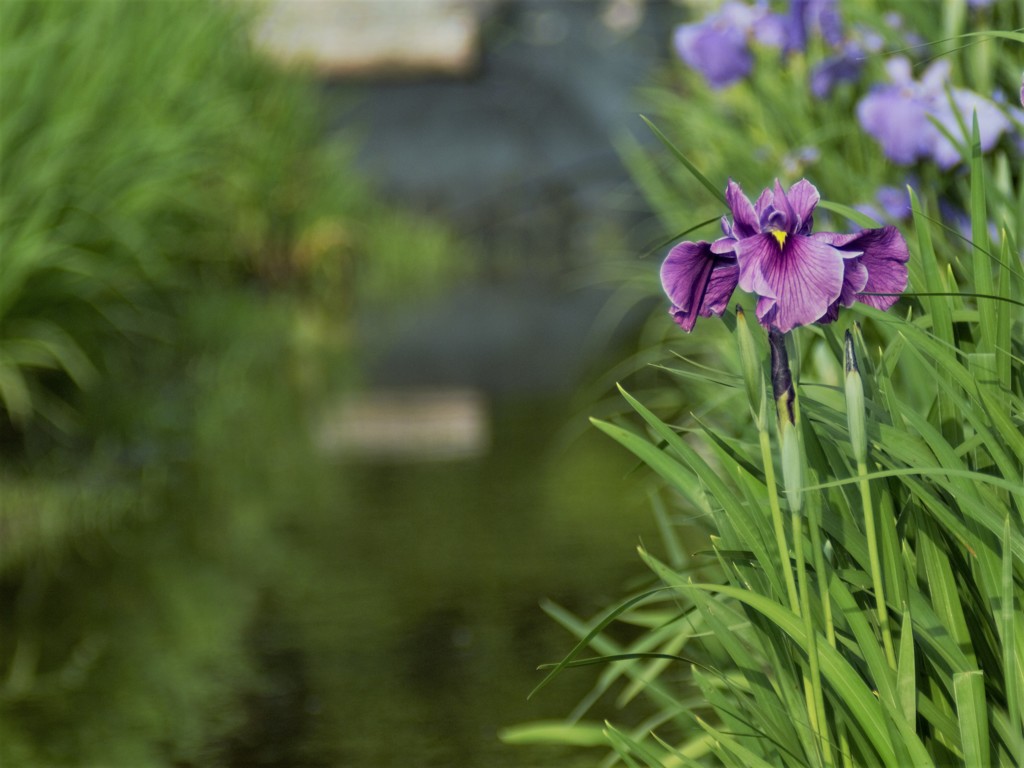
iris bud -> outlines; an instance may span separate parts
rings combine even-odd
[[[845,336],[845,391],[847,410],[847,416],[850,439],[855,459],[859,465],[866,462],[867,440],[865,422],[865,404],[863,384],[858,367],[852,333],[847,329]]]

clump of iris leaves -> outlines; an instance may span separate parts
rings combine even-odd
[[[750,75],[725,89],[710,89],[697,72],[675,66],[647,94],[663,153],[649,153],[625,139],[623,150],[673,242],[692,232],[713,239],[724,208],[718,195],[729,176],[759,189],[780,173],[788,184],[804,175],[819,186],[836,223],[875,227],[880,220],[899,225],[911,249],[909,290],[887,314],[856,304],[831,325],[804,326],[789,335],[790,354],[800,407],[800,430],[799,488],[786,487],[775,418],[758,419],[760,392],[770,391],[768,347],[748,296],[734,295],[747,320],[730,310],[721,322],[705,319],[685,339],[661,310],[648,326],[644,350],[612,375],[625,383],[596,426],[637,456],[651,480],[651,499],[664,541],[640,545],[640,556],[651,572],[647,585],[590,620],[551,603],[545,609],[579,640],[562,660],[550,660],[538,690],[565,674],[597,674],[592,691],[565,720],[520,724],[503,733],[509,742],[554,742],[606,748],[605,765],[863,766],[1015,766],[1024,752],[1024,308],[1024,197],[1018,108],[1007,104],[1013,127],[1004,141],[985,152],[970,114],[952,137],[961,161],[941,169],[926,157],[900,167],[856,124],[856,103],[882,80],[888,50],[924,69],[938,57],[949,62],[955,86],[1019,93],[1023,10],[1008,2],[885,5],[901,13],[901,24],[882,23],[880,3],[841,4],[846,24],[884,36],[880,52],[865,56],[860,77],[838,85],[826,99],[812,96],[808,74],[829,52],[821,39],[788,56],[754,45]],[[645,258],[619,275],[624,300],[658,294],[656,263]],[[889,186],[904,190],[905,212],[855,209]],[[589,707],[601,697],[613,697],[623,711],[615,722],[588,721]],[[780,547],[771,509],[796,512]],[[754,378],[743,376],[743,338],[753,343]],[[844,333],[860,370],[844,368]],[[855,434],[866,431],[866,452],[861,457]]]

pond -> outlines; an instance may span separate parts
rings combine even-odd
[[[360,166],[392,200],[449,221],[475,250],[474,277],[433,298],[401,296],[392,305],[363,308],[354,319],[354,345],[337,364],[348,369],[329,401],[360,392],[468,392],[477,406],[477,443],[448,457],[315,449],[328,417],[317,402],[297,402],[288,378],[290,350],[279,329],[295,324],[294,309],[251,291],[230,307],[219,297],[193,311],[196,336],[220,339],[181,369],[170,363],[158,386],[119,382],[110,402],[134,402],[165,435],[155,444],[119,449],[88,487],[131,487],[113,501],[69,479],[69,502],[84,523],[71,547],[0,580],[4,658],[12,658],[0,699],[4,763],[141,766],[507,766],[592,764],[594,757],[552,748],[506,746],[498,731],[521,721],[565,717],[591,688],[593,671],[572,671],[528,702],[539,664],[560,660],[576,640],[540,607],[548,599],[587,620],[637,585],[643,571],[634,549],[640,540],[658,548],[655,525],[630,457],[586,424],[595,402],[576,393],[633,350],[635,322],[597,339],[591,331],[606,309],[607,290],[568,290],[578,276],[639,247],[635,229],[646,216],[610,141],[616,130],[638,128],[633,90],[664,57],[666,4],[650,3],[640,27],[623,36],[601,26],[599,4],[510,3],[491,20],[481,73],[471,80],[367,84],[354,102],[347,87],[323,86],[335,129],[364,134]],[[144,508],[141,517],[122,516],[122,507]],[[610,714],[602,699],[592,716]],[[40,755],[22,744],[46,744]]]
[[[539,608],[548,597],[588,618],[625,591],[637,573],[634,543],[657,537],[642,495],[627,481],[631,460],[601,438],[588,433],[563,446],[557,436],[568,416],[564,402],[497,403],[492,411],[493,451],[476,459],[406,466],[377,464],[345,469],[347,489],[318,513],[295,524],[292,543],[301,562],[269,595],[255,641],[275,687],[251,701],[250,719],[231,745],[235,765],[489,766],[567,763],[561,751],[505,746],[498,739],[499,729],[523,720],[566,716],[594,681],[586,671],[570,674],[529,703],[525,697],[541,677],[534,671],[540,662],[559,660],[574,640]]]

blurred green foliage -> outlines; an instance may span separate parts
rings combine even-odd
[[[351,168],[351,149],[343,142],[324,142],[315,84],[301,72],[283,71],[252,49],[248,34],[254,7],[203,0],[144,3],[121,0],[70,3],[11,0],[0,5],[0,193],[0,408],[18,429],[40,416],[63,433],[76,429],[77,415],[69,403],[76,389],[92,386],[126,344],[147,344],[163,332],[176,297],[205,281],[229,275],[311,288],[337,304],[352,304],[357,278],[365,295],[381,296],[400,284],[412,290],[429,284],[459,261],[458,247],[438,227],[381,206]]]
[[[221,740],[245,719],[244,698],[263,686],[248,641],[261,599],[286,570],[289,528],[296,513],[337,502],[336,480],[313,455],[307,427],[316,402],[353,379],[348,350],[349,321],[357,304],[390,300],[397,291],[424,293],[467,268],[466,251],[444,226],[385,204],[353,169],[353,146],[346,138],[326,140],[316,83],[304,72],[280,69],[252,48],[249,37],[255,6],[209,0],[60,2],[11,0],[0,4],[0,606],[0,764],[16,766],[113,766],[224,765]]]
[[[289,514],[322,502],[328,489],[307,438],[304,390],[291,379],[277,375],[300,350],[291,328],[296,298],[222,289],[191,297],[179,317],[179,345],[189,352],[188,365],[168,350],[163,364],[180,366],[173,391],[168,389],[155,361],[147,373],[106,392],[144,426],[145,441],[121,439],[77,469],[58,456],[30,473],[5,470],[2,521],[6,536],[0,568],[0,761],[3,765],[108,766],[224,765],[222,740],[245,720],[244,697],[261,686],[258,668],[246,641],[264,592],[287,572]],[[148,409],[132,403],[124,394],[130,389]]]

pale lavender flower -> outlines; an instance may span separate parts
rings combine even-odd
[[[681,25],[675,29],[674,44],[680,57],[687,65],[701,73],[712,88],[722,88],[749,75],[754,61],[749,42],[754,27],[758,20],[766,11],[762,8],[751,7],[739,2],[727,2],[715,13],[708,16],[700,22]]]
[[[789,52],[806,50],[809,33],[818,32],[826,42],[833,46],[839,45],[843,39],[842,25],[837,5],[837,0],[791,0],[788,11],[784,17],[788,34],[784,50]]]
[[[738,287],[757,296],[756,314],[761,324],[784,333],[799,325],[835,320],[840,306],[851,306],[856,300],[886,310],[906,287],[908,250],[905,242],[894,226],[862,230],[853,234],[812,233],[813,213],[819,199],[817,188],[802,179],[785,192],[777,181],[752,204],[735,182],[730,181],[725,195],[733,218],[722,218],[723,237],[713,242],[680,243],[670,251],[661,269],[662,284],[673,305],[670,311],[679,326],[690,332],[698,316],[709,316],[723,313],[733,290]]]
[[[911,213],[910,199],[906,189],[888,186],[881,186],[876,193],[876,199],[883,210],[891,219],[900,220],[907,218]]]
[[[847,43],[839,54],[826,58],[815,66],[812,70],[810,78],[810,87],[813,94],[820,99],[827,98],[835,86],[842,82],[855,82],[859,77],[863,68],[864,56],[863,50],[856,43]]]
[[[1011,124],[1000,108],[991,101],[969,90],[949,86],[950,65],[947,60],[938,60],[924,72],[920,80],[912,79],[910,61],[902,57],[894,57],[885,64],[892,85],[876,87],[859,102],[857,108],[858,119],[864,130],[881,144],[884,154],[893,161],[902,164],[909,164],[920,158],[930,158],[945,170],[957,164],[962,159],[958,148],[932,121],[936,121],[954,136],[963,136],[962,122],[970,130],[973,113],[977,111],[982,152],[991,149]]]

